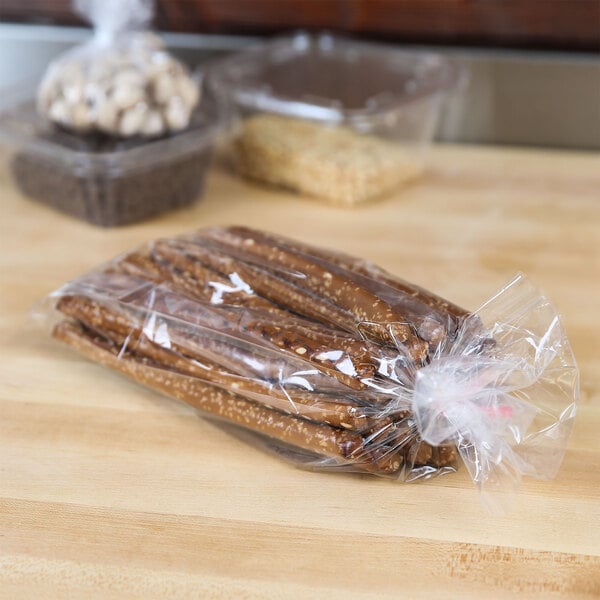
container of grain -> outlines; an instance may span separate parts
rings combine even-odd
[[[208,89],[238,122],[231,152],[235,166],[241,174],[255,180],[281,186],[340,205],[353,205],[384,196],[419,176],[426,162],[427,150],[434,135],[444,99],[460,79],[460,72],[454,64],[438,54],[406,51],[389,46],[352,41],[329,35],[310,35],[301,33],[290,37],[276,39],[219,61],[207,70],[206,81]]]

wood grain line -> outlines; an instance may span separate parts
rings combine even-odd
[[[343,587],[353,590],[390,592],[401,589],[409,593],[430,580],[440,589],[462,589],[469,596],[483,590],[540,596],[544,594],[600,594],[600,557],[478,544],[443,543],[426,539],[367,535],[358,536],[339,530],[257,524],[250,522],[164,514],[150,514],[57,503],[25,502],[0,499],[0,527],[4,533],[3,552],[29,555],[103,565],[117,565],[126,562],[136,568],[153,569],[168,564],[171,570],[198,574],[203,572],[252,580],[273,578],[271,563],[277,561],[277,580],[301,584],[309,572],[313,586],[338,587],[343,572]],[[421,576],[412,582],[406,576],[407,570],[418,568]],[[236,557],[230,561],[223,560],[224,556]],[[109,545],[112,553],[104,552]]]

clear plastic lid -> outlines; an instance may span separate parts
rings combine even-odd
[[[352,41],[327,34],[315,35],[300,33],[286,38],[279,38],[218,62],[207,73],[207,84],[220,100],[232,104],[231,108],[247,112],[264,111],[332,123],[344,123],[359,129],[362,121],[381,118],[411,103],[445,93],[456,84],[460,76],[459,68],[441,55],[428,52],[411,52],[388,46]]]

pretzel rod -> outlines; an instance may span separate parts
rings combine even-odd
[[[191,298],[217,305],[245,307],[276,313],[282,316],[287,313],[267,300],[256,295],[249,286],[245,285],[242,281],[232,281],[211,269],[198,266],[193,275],[181,265],[174,265],[155,256],[151,249],[148,255],[138,252],[134,252],[125,256],[115,265],[115,269],[134,275],[141,276],[161,284],[171,283],[176,290],[188,294]]]
[[[242,251],[222,244],[216,239],[201,239],[197,234],[194,239],[197,245],[194,250],[189,243],[185,247],[189,253],[193,253],[202,261],[223,272],[233,269],[247,273],[258,293],[269,297],[278,303],[288,305],[291,310],[353,333],[358,330],[368,338],[385,345],[400,346],[402,351],[416,364],[424,364],[428,355],[428,344],[416,335],[413,325],[406,322],[410,315],[401,314],[393,311],[386,313],[386,319],[380,320],[384,314],[383,300],[377,298],[364,287],[347,278],[335,273],[335,268],[326,268],[313,261],[313,275],[309,277],[291,269],[309,263],[293,252],[289,252],[290,261],[282,266],[282,253],[268,255],[273,262],[271,267],[267,267],[267,258],[259,257],[254,265],[243,261],[247,258],[241,258]],[[303,266],[305,273],[312,269]],[[356,297],[362,304],[354,304]],[[372,299],[371,308],[365,308]]]
[[[318,324],[291,315],[282,323],[273,317],[264,320],[262,311],[201,304],[171,289],[126,273],[109,271],[86,276],[60,290],[62,294],[83,295],[108,301],[113,300],[124,306],[130,306],[147,317],[156,316],[149,324],[157,330],[162,321],[177,334],[180,344],[240,375],[265,378],[294,386],[294,380],[282,379],[282,374],[306,370],[306,364],[313,364],[324,375],[310,374],[311,383],[323,392],[336,392],[335,382],[360,392],[366,402],[385,406],[396,393],[397,385],[403,386],[410,382],[411,374],[404,356],[368,342],[351,338],[346,333],[328,328],[319,331]],[[239,346],[255,346],[254,351],[263,354],[260,370],[256,371],[256,358]],[[224,332],[242,343],[222,343]],[[265,356],[270,345],[283,353],[280,358],[272,354]],[[326,378],[325,373],[332,374],[334,378]],[[202,327],[202,335],[194,327]]]
[[[318,360],[324,367],[323,360],[329,360],[342,350],[343,354],[337,359],[338,363],[346,364],[349,356],[352,365],[358,365],[357,374],[363,381],[380,373],[393,381],[406,383],[411,376],[405,372],[407,367],[398,353],[363,339],[359,340],[347,333],[296,315],[291,315],[282,308],[259,296],[250,296],[254,301],[254,307],[264,308],[259,302],[265,303],[267,312],[278,318],[285,317],[285,324],[271,325],[272,338],[265,331],[270,325],[264,324],[261,330],[266,337],[281,348],[290,350],[313,360]],[[124,269],[131,269],[134,274],[140,273],[140,269],[155,269],[171,279],[174,284],[190,289],[188,285],[180,280],[194,282],[196,277],[206,280],[213,271],[199,263],[196,258],[203,257],[215,267],[215,260],[224,272],[237,275],[243,265],[232,265],[226,256],[206,257],[204,248],[177,240],[159,240],[153,244],[151,256],[145,257],[135,253],[125,258],[122,263]],[[421,343],[417,348],[406,351],[409,360],[417,360],[421,364],[426,358],[426,349]],[[227,304],[236,305],[240,296],[227,297]],[[388,324],[385,334],[395,333],[395,324]],[[361,333],[369,329],[369,324],[363,323],[360,328]],[[309,342],[293,340],[304,335]],[[350,387],[361,389],[365,387],[350,383]],[[295,336],[289,336],[289,329],[293,329]],[[172,273],[176,271],[181,274],[179,279]],[[252,279],[256,286],[257,277]],[[315,306],[314,298],[310,306]],[[316,348],[310,341],[317,343]],[[405,346],[401,346],[401,350],[406,350]],[[158,280],[162,281],[161,274]]]
[[[407,369],[406,358],[409,363],[414,360],[416,352],[398,352],[406,347],[401,345],[395,350],[388,349],[365,339],[360,340],[343,331],[326,327],[297,315],[291,315],[278,308],[269,312],[279,318],[285,314],[285,326],[272,325],[273,332],[279,326],[279,333],[270,341],[281,349],[288,350],[301,356],[308,353],[307,358],[314,359],[326,371],[333,357],[340,356],[335,362],[345,368],[347,364],[358,365],[359,381],[348,381],[335,365],[331,365],[343,383],[354,389],[362,389],[371,385],[370,378],[382,376],[390,381],[405,385],[411,380],[411,369]],[[126,256],[103,273],[97,273],[78,279],[79,287],[93,285],[93,294],[104,297],[108,293],[115,296],[127,296],[142,309],[147,310],[149,301],[156,303],[159,296],[181,290],[177,284],[173,289],[156,290],[150,283],[160,287],[164,279],[158,272],[159,264],[144,254],[134,252]],[[269,336],[263,329],[268,328],[272,319],[263,319],[263,312],[259,311],[260,316],[258,332],[269,341]],[[181,300],[178,317],[188,316],[193,324],[196,312],[194,304],[185,311]],[[360,323],[358,330],[364,332],[370,327],[383,327],[378,324]],[[383,400],[373,393],[370,401],[380,405]],[[215,319],[227,306],[218,305],[215,309]],[[296,336],[289,337],[293,332],[306,336],[307,340],[300,339]],[[387,331],[394,333],[394,323],[387,325]],[[426,355],[422,353],[418,355],[420,364],[425,360]],[[143,275],[147,276],[152,281],[143,280]],[[137,294],[127,293],[131,290],[137,290]],[[240,372],[238,367],[233,367],[233,371]],[[239,312],[232,317],[238,320]],[[221,326],[226,327],[227,322],[221,322]],[[165,315],[173,311],[167,308]],[[193,293],[187,300],[193,299]],[[173,300],[167,303],[173,305]]]
[[[382,349],[362,340],[358,341],[345,332],[305,318],[293,313],[261,296],[252,295],[247,297],[251,301],[245,301],[243,297],[227,297],[226,305],[256,308],[281,318],[285,318],[287,323],[293,326],[294,331],[300,332],[309,339],[322,344],[325,338],[328,344],[332,344],[336,348],[341,348],[350,353],[364,354],[368,346],[367,355],[375,357],[374,364],[378,365]],[[160,240],[154,244],[151,256],[146,260],[179,287],[191,290],[197,278],[209,277],[206,273],[213,273],[213,281],[225,282],[224,278],[211,269],[203,265],[186,251],[190,251],[198,257],[197,247],[186,247],[183,242],[168,240]],[[218,263],[224,273],[233,275],[249,287],[240,277],[233,264],[231,269],[223,268],[227,262],[227,257],[218,257]],[[122,267],[128,271],[130,259],[139,260],[136,256],[127,257]],[[195,293],[198,298],[209,300],[206,293]],[[132,269],[133,273],[139,272]]]
[[[89,358],[122,373],[151,388],[181,400],[211,415],[279,440],[285,443],[354,465],[369,472],[390,473],[398,471],[402,463],[401,455],[388,451],[370,452],[365,447],[363,438],[358,433],[312,422],[301,418],[283,414],[221,389],[159,367],[155,363],[128,353],[119,353],[119,349],[78,326],[68,322],[61,322],[54,328],[53,335]]]
[[[143,327],[136,318],[83,297],[64,297],[56,306],[62,313],[75,319],[100,335],[106,337],[123,350],[128,348],[168,368],[229,390],[267,406],[276,408],[290,414],[296,414],[310,419],[324,422],[337,427],[356,430],[362,430],[374,425],[373,420],[369,418],[365,408],[349,400],[341,402],[334,397],[321,394],[317,391],[307,392],[289,385],[284,392],[281,386],[258,378],[243,377],[231,372],[203,356],[190,356],[187,348],[181,348],[176,341],[176,336],[171,336],[169,349],[160,346],[146,337]]]
[[[128,304],[106,296],[93,295],[99,302],[116,307],[124,320],[121,326],[135,321],[144,331],[144,335],[155,342],[164,343],[164,334],[168,332],[168,343],[175,343],[184,353],[215,362],[233,373],[243,376],[284,383],[288,386],[294,387],[294,381],[288,381],[290,375],[301,372],[309,374],[311,383],[326,391],[348,392],[348,388],[336,380],[316,370],[306,370],[306,363],[298,357],[285,357],[274,350],[270,351],[244,342],[232,336],[223,335],[221,331],[200,327],[197,320],[192,322],[184,320],[190,315],[181,310],[177,316],[165,311],[167,307],[149,303],[147,298],[141,302]],[[89,298],[74,291],[66,294],[56,305],[59,309],[71,296]],[[104,316],[108,324],[116,316],[108,312]],[[98,320],[97,325],[102,327],[102,321]]]
[[[216,255],[210,250],[178,240],[159,240],[154,245],[150,257],[134,251],[104,272],[108,274],[117,273],[141,278],[146,277],[157,284],[171,283],[176,291],[181,291],[193,299],[209,302],[213,299],[212,292],[207,291],[207,286],[197,284],[195,277],[208,279],[213,272],[215,280],[224,279],[192,257],[201,258],[223,272],[238,276],[238,271],[245,272],[256,288],[270,281],[262,291],[268,295],[283,285],[286,298],[276,295],[279,302],[299,303],[304,306],[319,307],[319,311],[328,309],[326,303],[318,302],[316,298],[303,292],[298,296],[294,287],[252,266],[239,263],[224,255]],[[259,309],[289,322],[294,318],[293,329],[321,345],[325,343],[324,336],[329,335],[327,342],[343,349],[351,355],[360,343],[359,355],[365,348],[371,359],[354,361],[367,369],[359,373],[362,380],[374,376],[373,368],[366,366],[370,362],[378,372],[382,361],[389,363],[391,355],[380,346],[372,344],[365,339],[359,342],[341,330],[309,320],[298,315],[291,315],[282,308],[259,295],[226,295],[226,301],[217,306],[245,306]],[[400,324],[401,331],[397,334],[395,323],[386,324],[360,323],[358,328],[354,325],[348,327],[353,331],[357,329],[365,338],[390,337],[395,343],[398,336],[402,337],[404,324]],[[428,348],[420,342],[399,345],[399,349],[412,361],[421,364],[425,362]],[[332,356],[317,350],[315,356]],[[349,383],[350,387],[360,389],[365,386]],[[299,344],[300,352],[306,346]]]
[[[432,447],[432,456],[428,463],[437,468],[448,466],[456,463],[458,457],[456,447],[449,445],[445,445],[447,446]],[[426,444],[425,442],[421,442],[422,444]]]
[[[275,242],[287,245],[311,256],[331,263],[352,273],[356,277],[379,284],[378,293],[384,295],[394,303],[399,302],[412,312],[411,319],[421,337],[432,343],[432,350],[445,339],[446,335],[455,336],[459,326],[464,319],[469,318],[469,327],[473,335],[480,335],[485,341],[481,344],[493,344],[492,340],[488,337],[480,320],[471,312],[421,287],[394,276],[374,263],[339,252],[310,246],[294,240],[240,226],[234,226],[226,229],[236,232],[241,236],[246,235],[261,237],[266,243]],[[366,333],[371,324],[361,324]],[[393,336],[393,324],[389,324],[388,329],[392,328]]]
[[[299,316],[287,316],[288,326],[282,327],[283,331],[292,330],[321,345],[328,344],[332,347],[342,349],[353,357],[353,364],[364,365],[367,370],[357,373],[362,381],[372,376],[366,366],[370,362],[378,373],[383,362],[389,363],[393,353],[397,350],[411,362],[424,365],[428,349],[427,345],[414,336],[407,343],[398,342],[406,328],[405,324],[391,323],[386,325],[362,323],[358,327],[353,316],[335,306],[327,300],[318,299],[315,295],[279,278],[260,267],[247,264],[223,253],[213,246],[203,246],[181,240],[175,240],[156,245],[155,250],[162,258],[184,266],[193,274],[194,264],[203,263],[223,273],[236,273],[251,282],[256,292],[269,298],[290,310],[321,321],[318,323]],[[369,338],[384,338],[396,345],[395,351],[370,342]],[[332,356],[332,354],[318,351],[315,356]],[[303,343],[300,347],[300,353],[305,352]],[[366,351],[367,359],[359,358]],[[353,384],[349,382],[350,387],[361,390]],[[340,321],[345,321],[346,331],[342,331],[344,324]],[[364,338],[359,341],[358,333]],[[290,319],[294,319],[293,328]],[[400,360],[396,364],[400,368]],[[280,310],[276,313],[279,317]]]
[[[107,269],[106,273],[122,273],[136,277],[140,277],[158,284],[163,283],[164,278],[160,268],[148,255],[138,251],[134,251],[121,257]]]
[[[204,265],[198,260],[202,254],[196,246],[180,240],[159,240],[153,245],[152,258],[156,263],[167,269],[172,269],[184,274],[186,278],[193,281],[199,277],[205,277],[207,272],[215,273],[214,279],[225,281],[219,272],[227,273],[229,277],[235,276],[245,288],[252,289],[250,284],[244,281],[233,268],[228,270],[223,267],[227,260],[227,256],[220,256],[215,262],[221,267],[216,270]],[[301,328],[305,334],[315,340],[323,339],[325,335],[334,333],[339,340],[344,339],[350,342],[356,341],[350,336],[339,330],[333,329],[324,324],[307,319],[297,314],[290,313],[290,308],[276,304],[261,296],[252,296],[261,302],[256,308],[286,319],[294,321],[294,329]],[[230,302],[232,306],[237,304],[234,302]],[[206,262],[212,262],[208,258]]]
[[[469,311],[419,286],[398,278],[375,264],[337,251],[331,251],[321,248],[310,246],[296,240],[291,240],[283,237],[241,226],[233,226],[226,228],[216,229],[218,236],[224,231],[232,233],[239,239],[250,237],[259,238],[268,243],[274,243],[297,249],[301,253],[329,262],[350,272],[367,277],[379,283],[386,285],[402,294],[400,298],[401,302],[415,302],[411,308],[420,314],[424,311],[415,304],[420,302],[441,317],[449,315],[459,320],[471,315]]]
[[[208,302],[212,299],[213,291],[208,288],[207,283],[190,278],[176,269],[171,269],[160,262],[152,259],[151,255],[140,252],[132,252],[115,263],[108,272],[118,272],[141,277],[160,285],[168,285],[177,291],[188,295],[193,299],[201,299]],[[221,280],[221,276],[215,273],[215,280]]]
[[[269,300],[256,294],[252,287],[235,273],[228,273],[222,274],[216,270],[202,265],[182,255],[171,255],[170,259],[165,256],[164,248],[169,245],[170,240],[157,240],[152,246],[147,260],[153,264],[163,278],[188,291],[196,298],[216,304],[222,304],[234,306],[246,306],[281,316],[288,316],[285,308],[280,307]]]
[[[353,278],[350,273],[330,267],[335,266],[302,253],[298,248],[291,244],[279,243],[276,238],[265,239],[257,232],[242,228],[215,228],[202,231],[194,236],[194,241],[200,242],[209,241],[231,250],[236,254],[243,252],[244,260],[257,261],[261,265],[266,265],[280,277],[290,280],[296,285],[332,302],[354,315],[355,322],[395,323],[404,324],[404,328],[398,327],[396,334],[399,341],[405,342],[415,337],[411,327],[404,323],[411,322],[410,316],[389,303]]]
[[[430,466],[436,469],[452,465],[457,461],[457,452],[455,446],[449,445],[434,447],[421,439],[412,418],[400,419],[390,419],[387,425],[382,422],[380,428],[374,427],[371,436],[365,438],[368,444],[378,443],[401,451],[406,465],[413,467]]]
[[[365,265],[369,264],[344,255],[315,248],[277,236],[243,227],[212,228],[202,233],[203,237],[217,240],[246,255],[251,254],[257,260],[273,264],[275,268],[289,272],[289,260],[287,266],[283,266],[282,257],[295,257],[296,261],[301,261],[318,266],[331,276],[326,283],[326,290],[339,289],[332,283],[335,276],[344,281],[351,281],[357,287],[386,303],[390,308],[389,318],[382,321],[375,314],[368,321],[387,325],[370,329],[363,326],[363,332],[370,336],[383,342],[398,341],[403,343],[407,342],[406,323],[410,323],[420,338],[429,343],[433,351],[446,337],[448,332],[453,333],[456,328],[456,319],[445,308],[445,304],[464,314],[467,312],[420,288],[393,278],[382,270],[380,276],[371,276]],[[394,331],[386,335],[386,330],[394,323]]]
[[[175,314],[169,311],[170,292],[164,297],[156,287],[152,294],[152,302],[147,297],[128,304],[109,297],[94,295],[95,300],[74,290],[60,299],[56,306],[58,310],[68,311],[70,304],[88,304],[90,308],[88,314],[95,329],[101,330],[105,326],[117,331],[125,331],[134,323],[151,341],[176,347],[179,352],[200,360],[208,360],[218,364],[227,370],[243,377],[264,380],[271,384],[293,389],[300,387],[353,397],[357,394],[335,379],[316,369],[306,369],[306,362],[295,355],[285,356],[274,349],[270,350],[254,344],[248,344],[238,337],[223,335],[216,322],[208,324],[214,326],[214,330],[202,326],[203,320],[192,310],[196,305],[192,302],[192,308],[184,309],[178,295]],[[371,401],[371,392],[360,392]],[[99,307],[107,307],[106,311],[96,312]]]
[[[355,339],[335,330],[317,329],[316,325],[302,318],[288,315],[281,317],[282,311],[266,313],[260,310],[234,311],[228,310],[228,306],[204,304],[195,305],[190,309],[185,309],[191,303],[180,301],[176,314],[180,318],[189,318],[190,322],[226,331],[234,335],[242,335],[251,341],[274,346],[285,353],[299,357],[313,365],[321,371],[332,375],[342,383],[353,389],[359,390],[367,387],[363,380],[374,378],[380,366],[380,358],[371,355],[375,351],[381,355],[381,350]],[[152,298],[153,306],[160,304],[160,291],[156,290]],[[204,315],[203,319],[199,321],[200,315]]]
[[[239,340],[244,340],[260,347],[275,349],[280,352],[283,359],[293,358],[296,363],[303,362],[305,370],[309,364],[322,373],[330,375],[349,388],[356,390],[366,389],[367,385],[361,380],[373,378],[377,369],[361,348],[361,354],[356,355],[355,348],[341,347],[337,350],[334,339],[326,338],[318,344],[304,334],[301,326],[294,327],[293,317],[278,322],[272,314],[269,323],[260,312],[178,301],[176,311],[170,312],[168,305],[168,298],[164,298],[157,289],[153,299],[153,306],[149,309],[165,315],[172,315],[188,324],[204,327],[227,334]]]
[[[166,260],[176,264],[187,265],[191,273],[195,275],[195,264],[207,266],[224,275],[235,273],[245,281],[250,283],[256,293],[282,307],[286,307],[289,311],[299,314],[323,323],[332,323],[344,330],[354,332],[354,318],[351,314],[332,303],[321,300],[313,294],[294,286],[265,269],[235,259],[212,248],[199,246],[193,243],[182,240],[174,240],[164,245],[155,245],[154,252]]]

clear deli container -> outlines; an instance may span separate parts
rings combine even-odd
[[[83,220],[106,227],[133,223],[194,202],[200,196],[215,137],[227,123],[219,106],[204,97],[194,113],[190,125],[181,132],[152,140],[135,139],[121,140],[107,136],[74,134],[56,127],[37,114],[35,103],[35,85],[4,95],[0,109],[0,142],[11,148],[10,166],[16,185],[25,195]]]
[[[205,75],[207,87],[239,122],[232,146],[232,159],[242,174],[268,183],[281,185],[340,204],[350,205],[382,195],[418,175],[423,167],[427,150],[434,135],[444,98],[459,80],[460,72],[454,64],[438,54],[400,50],[394,47],[353,41],[326,34],[314,36],[302,33],[277,39],[215,62]]]

